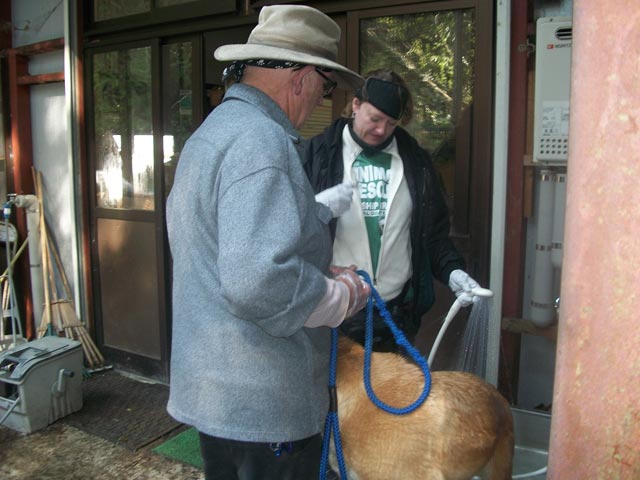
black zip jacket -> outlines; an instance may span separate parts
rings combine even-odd
[[[411,329],[417,332],[422,315],[428,311],[435,301],[433,277],[448,285],[449,275],[453,270],[466,268],[464,259],[454,246],[449,236],[450,225],[449,214],[442,189],[428,152],[421,147],[410,134],[400,127],[396,127],[394,132],[403,166],[413,205],[410,232],[412,248],[412,257],[413,275],[394,304],[406,305],[410,315]],[[340,117],[322,133],[306,142],[304,156],[304,168],[316,193],[341,183],[343,179],[342,132],[348,120]],[[331,234],[335,237],[336,219],[331,222]]]

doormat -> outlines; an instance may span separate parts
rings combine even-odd
[[[199,436],[197,430],[192,427],[179,434],[169,439],[152,450],[152,451],[165,457],[185,463],[201,469],[204,468],[199,445]]]
[[[83,401],[83,408],[61,420],[74,427],[128,449],[134,451],[146,446],[166,435],[182,425],[169,416],[166,410],[169,392],[168,386],[159,384],[142,382],[113,371],[106,371],[84,379],[82,383]]]

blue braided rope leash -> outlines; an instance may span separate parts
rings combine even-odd
[[[341,479],[347,479],[346,467],[343,453],[337,411],[337,398],[336,383],[337,361],[338,333],[337,328],[333,328],[331,333],[332,337],[330,360],[329,385],[330,405],[325,422],[320,469],[320,480],[325,480],[327,472],[331,435],[333,433],[335,446]]]
[[[404,415],[412,412],[424,403],[430,392],[431,386],[431,376],[429,366],[427,361],[414,346],[410,344],[403,332],[395,325],[386,307],[385,303],[376,290],[368,274],[361,270],[357,272],[371,287],[371,295],[368,300],[367,305],[367,319],[365,327],[364,366],[364,380],[365,386],[369,399],[379,408],[389,413],[397,415]],[[371,383],[371,358],[373,342],[373,305],[374,301],[386,326],[391,330],[397,344],[405,350],[416,364],[421,368],[424,378],[424,386],[421,395],[411,404],[405,407],[397,408],[389,405],[383,402],[378,398],[373,390]]]
[[[367,313],[365,329],[364,381],[365,389],[370,400],[379,408],[389,413],[397,415],[404,415],[412,412],[424,403],[430,392],[431,386],[431,376],[428,363],[416,348],[411,345],[404,334],[394,323],[384,301],[374,287],[370,277],[367,272],[360,270],[356,272],[371,286],[371,293],[367,302]],[[373,342],[373,307],[374,301],[384,322],[391,331],[397,344],[405,350],[422,370],[425,381],[422,393],[416,401],[406,407],[398,408],[389,405],[381,401],[376,395],[371,384],[371,357]],[[337,397],[336,384],[337,362],[338,331],[335,327],[332,331],[332,340],[330,358],[329,389],[330,397],[330,405],[325,424],[320,470],[320,480],[326,479],[331,434],[333,433],[341,480],[347,480],[346,466],[344,460],[337,411]]]

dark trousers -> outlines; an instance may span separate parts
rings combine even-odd
[[[199,433],[201,454],[203,459],[206,480],[312,480],[318,478],[321,455],[322,441],[320,434],[298,441],[280,444],[245,442],[219,438]]]

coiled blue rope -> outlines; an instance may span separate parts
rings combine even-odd
[[[367,302],[367,314],[365,328],[365,335],[364,382],[368,397],[379,408],[391,414],[402,415],[410,413],[420,406],[429,395],[431,387],[431,375],[427,361],[416,348],[411,345],[403,333],[394,323],[388,311],[384,302],[374,287],[370,277],[367,272],[360,269],[357,273],[371,286],[371,293]],[[397,344],[405,350],[422,370],[425,380],[424,388],[419,398],[407,407],[397,408],[382,402],[375,394],[371,385],[370,377],[373,340],[373,307],[374,301],[378,308],[383,321],[391,331]],[[336,453],[341,479],[347,480],[346,466],[342,449],[337,410],[336,376],[337,372],[337,359],[338,331],[335,327],[332,331],[332,340],[330,358],[329,387],[330,399],[330,406],[325,423],[320,470],[320,480],[326,480],[331,435],[333,432]]]
[[[381,409],[389,413],[397,415],[404,415],[412,412],[424,403],[430,392],[431,386],[431,376],[427,360],[419,352],[407,339],[403,332],[395,325],[386,307],[387,306],[374,287],[370,277],[365,271],[360,270],[357,272],[371,287],[371,294],[367,303],[367,318],[365,328],[364,378],[365,388],[368,396],[373,403]],[[371,383],[371,358],[373,342],[373,306],[374,300],[384,322],[391,331],[397,344],[405,350],[416,364],[421,368],[425,380],[423,390],[420,396],[411,404],[405,407],[397,408],[389,405],[383,402],[378,398],[373,390]]]

